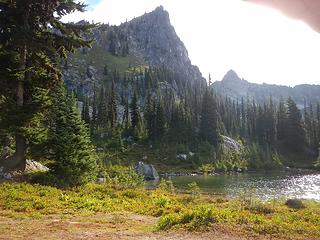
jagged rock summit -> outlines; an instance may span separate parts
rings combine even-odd
[[[195,78],[201,79],[201,74],[198,68],[192,65],[190,59],[189,59],[187,50],[183,43],[177,35],[170,21],[168,11],[167,13],[161,5],[153,11],[136,18],[131,21],[121,25],[119,27],[129,29],[128,33],[131,41],[130,47],[143,57],[150,65],[157,66],[165,65],[167,67],[180,72],[181,74],[185,72],[192,75]]]
[[[95,83],[97,87],[101,82],[105,81],[105,66],[107,66],[109,72],[117,71],[122,74],[128,71],[133,67],[149,66],[156,68],[165,68],[171,71],[189,84],[205,85],[205,80],[197,67],[191,64],[186,47],[177,35],[174,28],[171,24],[168,12],[160,5],[153,11],[123,23],[118,26],[103,24],[96,28],[91,36],[95,41],[92,49],[83,49],[70,56],[65,64],[62,65],[64,78],[68,88],[84,94],[89,93]]]

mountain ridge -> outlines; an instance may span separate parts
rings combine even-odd
[[[213,91],[218,94],[223,96],[227,96],[234,100],[238,100],[249,97],[251,100],[253,99],[259,103],[263,103],[268,102],[271,95],[274,100],[278,101],[282,98],[286,99],[291,96],[297,103],[300,108],[304,107],[305,101],[309,104],[310,103],[316,103],[320,102],[320,85],[310,84],[303,84],[297,85],[293,87],[289,86],[263,83],[261,84],[249,82],[249,80],[241,79],[235,71],[231,69],[225,75],[221,81],[215,81],[212,85]]]

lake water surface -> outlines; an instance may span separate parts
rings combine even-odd
[[[310,173],[275,172],[269,173],[246,173],[234,175],[195,176],[175,176],[171,178],[175,186],[179,189],[188,189],[188,184],[194,181],[198,184],[202,191],[212,193],[219,193],[224,194],[230,197],[234,197],[244,193],[252,195],[262,200],[277,198],[295,198],[312,199],[320,201],[320,173]]]

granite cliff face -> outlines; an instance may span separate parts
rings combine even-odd
[[[261,84],[251,83],[239,77],[234,70],[230,70],[224,77],[222,81],[218,81],[213,83],[213,90],[218,94],[222,96],[227,96],[235,100],[241,100],[241,97],[245,99],[248,97],[255,100],[256,102],[261,103],[268,102],[271,95],[274,101],[279,101],[281,97],[285,100],[290,96],[292,97],[299,107],[303,109],[305,100],[309,105],[309,102],[316,103],[320,102],[320,85],[307,85],[309,84],[298,85],[294,87],[283,86],[270,84]]]
[[[165,11],[161,5],[151,13],[147,13],[140,17],[136,18],[129,22],[121,25],[118,27],[128,29],[130,48],[144,59],[148,63],[153,66],[161,66],[163,65],[170,69],[178,72],[182,74],[187,74],[192,79],[202,79],[201,74],[199,70],[196,66],[192,66],[186,49],[183,43],[177,35],[172,25],[171,25],[168,12]]]
[[[169,15],[161,6],[153,11],[133,19],[118,26],[111,26],[107,24],[101,25],[95,29],[92,36],[95,41],[92,49],[83,49],[69,56],[68,60],[62,65],[63,73],[66,84],[69,89],[76,89],[79,93],[88,94],[92,93],[93,85],[99,86],[105,79],[106,71],[112,72],[116,71],[121,75],[134,69],[142,69],[147,66],[157,68],[165,68],[172,72],[176,76],[189,84],[206,85],[205,80],[197,67],[192,65],[185,47],[183,43],[179,38],[170,22]],[[179,89],[179,86],[172,86]],[[175,82],[171,85],[177,85]]]

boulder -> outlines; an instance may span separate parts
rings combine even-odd
[[[6,171],[2,168],[4,167],[0,167],[0,179],[11,180],[12,180],[13,177],[11,173],[5,172]]]
[[[0,167],[0,179],[10,180],[14,180],[15,178],[24,174],[24,173],[28,173],[40,171],[44,172],[49,170],[49,168],[38,162],[31,160],[26,160],[26,167],[24,171],[16,170],[9,170],[11,171],[5,170],[5,168],[4,167]]]
[[[96,181],[98,182],[96,183],[105,183],[106,182],[106,178],[104,177],[98,177]]]
[[[187,160],[188,155],[186,154],[179,154],[175,157],[177,157],[177,159],[183,160]]]
[[[229,137],[221,135],[223,136],[221,136],[223,140],[223,146],[227,149],[237,151],[237,152],[240,151],[241,147],[241,144],[239,143],[235,140]]]
[[[152,164],[146,164],[140,161],[136,166],[135,169],[137,172],[143,176],[144,176],[145,180],[157,180],[159,179],[159,175],[157,171]]]
[[[26,167],[25,172],[29,172],[42,171],[42,172],[49,171],[49,168],[38,162],[31,160],[26,160]]]

